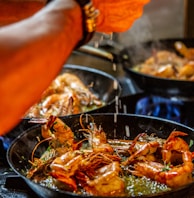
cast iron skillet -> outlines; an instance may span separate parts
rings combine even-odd
[[[119,84],[118,80],[111,75],[105,72],[96,69],[78,65],[67,64],[62,68],[61,73],[63,73],[68,72],[74,74],[79,77],[84,84],[89,87],[90,91],[95,94],[98,98],[104,102],[105,102],[105,106],[106,105],[112,104],[115,100],[117,95],[119,97],[121,93],[121,87]],[[97,112],[98,112],[99,108],[94,111]],[[93,110],[92,111],[88,111],[88,112],[92,112]],[[92,85],[92,86],[89,85],[93,84]]]
[[[66,64],[63,68],[61,72],[71,72],[79,77],[86,86],[92,85],[90,84],[93,83],[93,85],[90,89],[91,91],[97,95],[100,99],[106,103],[106,105],[113,104],[111,103],[115,102],[116,97],[119,97],[121,94],[121,87],[117,79],[111,75],[107,73],[100,70],[83,66],[77,65]],[[98,109],[96,109],[95,112],[98,112]],[[91,111],[89,112],[94,112],[92,111]]]
[[[128,114],[120,114],[109,113],[105,114],[91,114],[93,117],[97,125],[101,125],[106,133],[108,138],[124,138],[126,139],[135,138],[140,132],[155,133],[162,138],[167,138],[170,133],[174,130],[181,130],[189,134],[184,138],[188,143],[192,140],[194,140],[194,129],[185,126],[174,122],[162,119],[151,117],[138,115]],[[47,188],[37,184],[26,178],[24,174],[25,171],[30,165],[28,161],[30,159],[32,150],[37,143],[37,136],[41,137],[40,136],[40,126],[35,126],[25,131],[18,137],[13,141],[10,147],[7,152],[7,159],[9,164],[14,171],[26,181],[30,188],[34,191],[41,197],[51,198],[52,197],[89,197],[93,198],[93,196],[89,196],[77,195],[73,193],[65,191],[58,191]],[[160,194],[156,194],[148,197],[153,197],[170,198],[174,197],[179,198],[187,197],[187,196],[190,191],[194,187],[194,183],[187,185],[175,190]],[[74,115],[63,118],[64,122],[74,131],[81,128],[79,124],[79,115]],[[46,150],[46,146],[42,144],[38,148],[38,149],[35,155],[39,156]],[[194,149],[194,144],[191,148],[192,152]]]
[[[78,76],[86,86],[92,85],[90,84],[93,83],[93,87],[89,87],[92,93],[93,93],[100,99],[105,102],[105,105],[96,109],[88,111],[86,112],[88,113],[92,113],[104,112],[109,111],[109,106],[115,102],[116,98],[120,96],[121,94],[121,87],[117,79],[111,75],[107,73],[100,70],[83,66],[70,64],[67,64],[62,68],[61,73],[68,72],[72,73]],[[24,117],[18,125],[12,130],[17,131],[18,131],[19,134],[21,130],[25,130],[27,127],[32,126],[35,124],[33,123],[29,123],[29,119],[28,117]]]
[[[186,44],[187,47],[194,47],[194,39],[189,38],[191,39],[164,39],[155,41],[151,41],[132,46],[127,47],[122,50],[120,56],[120,60],[122,63],[123,68],[127,74],[131,77],[138,86],[141,89],[149,93],[165,96],[172,97],[188,98],[194,97],[194,82],[182,80],[173,80],[165,78],[153,77],[155,76],[148,75],[132,70],[132,67],[140,63],[145,61],[148,57],[152,56],[153,50],[166,50],[175,51],[174,45],[175,41],[181,41]]]

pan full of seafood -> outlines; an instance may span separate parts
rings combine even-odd
[[[7,152],[7,159],[10,166],[18,175],[23,178],[30,188],[36,192],[41,197],[100,197],[159,197],[172,198],[170,197],[182,198],[188,195],[189,191],[194,188],[194,177],[193,173],[194,167],[193,161],[194,155],[194,130],[184,125],[175,122],[153,117],[129,114],[99,113],[93,113],[89,114],[73,115],[61,118],[54,116],[50,116],[47,122],[31,127],[18,136],[12,143]]]
[[[61,72],[51,84],[44,92],[41,97],[40,101],[29,109],[26,113],[25,118],[45,118],[51,115],[59,116],[63,116],[75,114],[79,114],[85,112],[97,111],[102,108],[114,102],[117,96],[119,97],[121,93],[121,88],[117,80],[112,76],[102,71],[95,69],[87,67],[76,65],[67,64],[63,68]]]
[[[122,50],[121,55],[122,64],[124,69],[130,76],[139,87],[141,89],[155,94],[168,96],[193,97],[194,95],[194,39],[161,39],[163,40],[151,41],[139,44],[135,46],[131,46]]]

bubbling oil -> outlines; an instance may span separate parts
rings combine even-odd
[[[126,176],[124,177],[126,184],[126,194],[129,196],[133,197],[140,196],[144,196],[156,194],[163,193],[171,190],[167,185],[159,183],[148,178],[144,177],[139,178],[132,175],[128,176]]]

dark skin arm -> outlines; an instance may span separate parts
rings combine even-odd
[[[0,77],[1,81],[0,86],[1,99],[0,118],[0,135],[7,133],[17,124],[28,109],[39,100],[43,92],[57,75],[74,48],[82,37],[82,14],[79,5],[73,0],[54,0],[53,2],[41,9],[44,6],[45,2],[39,0],[38,6],[33,7],[33,10],[29,9],[26,9],[22,16],[21,13],[22,8],[16,6],[21,5],[27,0],[0,0],[0,10],[3,16],[0,20],[1,24],[8,24],[23,19],[22,21],[5,26],[0,28]],[[122,0],[120,3],[120,8],[122,9],[122,13],[118,14],[118,4],[113,0],[106,0],[106,4],[101,0],[94,0],[94,4],[100,11],[97,24],[97,30],[104,32],[119,32],[127,30],[131,25],[133,21],[141,15],[144,4],[148,2],[148,0]],[[8,4],[13,10],[13,5],[16,9],[14,19],[2,12]],[[132,5],[138,9],[138,15],[134,15],[133,12],[128,12],[129,8]],[[12,3],[12,1],[19,1],[17,5]],[[112,12],[106,10],[111,7]],[[125,20],[121,21],[123,16]],[[33,15],[34,12],[38,12],[37,13]]]
[[[81,13],[81,9],[74,1],[64,0],[59,0],[52,3],[33,16],[27,19],[1,29],[0,34],[0,61],[1,59],[0,76],[1,80],[0,87],[0,92],[2,93],[1,102],[4,105],[0,109],[0,135],[6,132],[16,125],[25,112],[31,106],[36,102],[42,93],[56,76],[73,49],[82,36]],[[17,35],[12,33],[17,31]],[[16,36],[18,35],[23,35],[20,37]]]

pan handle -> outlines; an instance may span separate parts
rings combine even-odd
[[[112,62],[114,61],[114,55],[112,53],[99,48],[96,48],[92,46],[87,45],[83,45],[85,46],[82,46],[76,50],[76,51],[91,55],[95,56],[99,58],[102,58],[108,60]]]
[[[6,177],[5,187],[8,189],[23,190],[30,189],[28,185],[26,183],[24,179],[18,175],[12,174]]]

